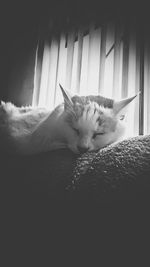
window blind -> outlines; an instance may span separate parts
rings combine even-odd
[[[123,24],[116,23],[110,21],[99,26],[93,21],[88,24],[80,27],[73,27],[68,29],[68,31],[60,30],[57,37],[51,33],[49,39],[46,35],[42,45],[39,39],[36,54],[33,99],[33,106],[45,106],[52,109],[63,101],[59,86],[59,83],[69,91],[74,94],[85,95],[92,94],[96,95],[99,94],[103,96],[118,99],[132,96],[141,91],[140,96],[135,99],[133,103],[130,104],[127,116],[128,129],[127,136],[150,133],[150,109],[149,105],[150,97],[149,87],[150,83],[150,49],[149,42],[145,42],[141,37],[139,41],[139,34],[134,23],[128,24]]]

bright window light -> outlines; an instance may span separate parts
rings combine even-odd
[[[94,24],[90,24],[86,29],[84,28],[78,32],[61,32],[59,38],[52,37],[51,42],[45,41],[43,53],[40,84],[39,85],[39,92],[38,99],[36,94],[37,90],[36,85],[34,89],[33,100],[34,105],[41,106],[45,106],[51,110],[63,101],[62,95],[59,87],[59,83],[73,94],[86,95],[92,94],[97,95],[99,94],[109,98],[121,99],[123,96],[128,97],[135,95],[139,91],[138,74],[139,65],[137,58],[137,45],[134,27],[131,27],[127,44],[123,39],[123,28],[117,32],[116,27],[112,22],[105,25],[106,30],[104,38],[103,26],[96,28]],[[150,132],[150,116],[148,98],[150,101],[150,95],[149,90],[146,89],[150,84],[150,69],[149,65],[150,55],[149,46],[147,46],[145,64],[145,91],[144,118],[145,122],[144,127],[144,133]],[[127,129],[127,136],[133,136],[138,134],[139,120],[139,100],[137,97],[130,105],[126,118],[128,126]],[[101,60],[103,60],[103,70],[100,69],[101,64]],[[128,48],[125,59],[125,50],[128,45]],[[103,75],[103,77],[100,76],[100,70]],[[106,42],[102,42],[105,37]],[[101,78],[103,82],[99,83]],[[125,86],[123,86],[123,81],[125,82]],[[36,58],[37,63],[38,58]]]

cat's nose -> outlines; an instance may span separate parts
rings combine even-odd
[[[77,146],[78,149],[80,153],[84,153],[88,151],[89,149],[89,147],[87,147]]]

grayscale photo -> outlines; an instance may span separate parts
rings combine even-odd
[[[98,266],[116,266],[115,255],[118,260],[120,266],[137,266],[139,252],[135,248],[137,244],[141,245],[146,243],[146,238],[143,232],[149,228],[148,218],[150,207],[150,14],[150,10],[147,2],[91,0],[87,1],[65,0],[59,1],[51,0],[47,1],[30,1],[2,2],[0,10],[0,155],[0,179],[1,183],[4,226],[8,225],[6,233],[13,249],[13,242],[17,237],[10,237],[12,233],[17,233],[22,221],[22,226],[19,236],[23,233],[28,244],[23,253],[29,249],[33,260],[28,262],[28,252],[24,257],[20,251],[21,259],[17,266],[37,266],[38,252],[32,253],[31,238],[40,247],[44,242],[44,236],[49,242],[48,233],[51,229],[53,236],[53,247],[61,251],[63,256],[67,255],[68,266],[87,266],[85,258],[91,267]],[[45,256],[39,262],[41,267],[52,266],[66,266],[63,260],[56,264],[60,259],[59,252],[54,256],[47,245],[45,252],[49,250],[49,261],[45,263]],[[88,259],[91,254],[93,244],[95,247],[94,252],[99,255],[100,262],[96,265],[94,254],[91,263]],[[76,261],[80,253],[75,251],[80,247],[84,261]],[[69,245],[65,252],[64,244],[67,239]],[[16,265],[14,252],[11,265]],[[82,234],[84,242],[82,247],[80,240]],[[97,243],[102,242],[103,252]],[[19,237],[18,244],[25,243]],[[145,266],[143,255],[141,266]],[[53,263],[51,253],[55,259]],[[6,259],[10,258],[8,252]],[[38,242],[38,237],[43,240]],[[87,246],[87,250],[81,250]],[[11,266],[7,264],[2,266]]]

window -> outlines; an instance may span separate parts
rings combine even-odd
[[[66,31],[55,32],[50,32],[43,40],[39,39],[36,56],[33,101],[33,105],[44,106],[52,109],[63,101],[59,85],[60,84],[74,94],[84,95],[93,94],[99,94],[108,97],[118,99],[132,96],[141,91],[140,96],[135,99],[130,105],[127,115],[128,131],[127,135],[132,136],[142,134],[150,133],[150,109],[149,105],[150,97],[149,85],[150,81],[150,55],[148,42],[144,44],[139,39],[135,23],[131,23],[131,25],[127,25],[123,23],[118,23],[108,22],[98,27],[93,21],[88,25],[77,28],[75,27]]]

